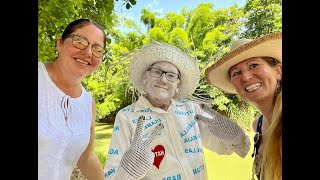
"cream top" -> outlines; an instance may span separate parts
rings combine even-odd
[[[89,143],[90,135],[90,128],[92,116],[92,99],[90,94],[82,87],[82,95],[78,98],[71,98],[59,89],[50,78],[45,66],[42,62],[38,62],[38,180],[70,180],[71,174],[80,156],[84,151]]]

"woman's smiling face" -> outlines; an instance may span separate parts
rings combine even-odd
[[[273,99],[274,94],[278,80],[281,80],[282,74],[282,65],[279,63],[273,66],[269,64],[266,60],[261,57],[253,57],[255,58],[250,58],[243,61],[235,65],[230,68],[229,73],[231,78],[231,82],[234,87],[239,95],[243,100],[255,103],[263,99],[269,98]]]

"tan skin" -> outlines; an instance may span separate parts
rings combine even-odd
[[[99,58],[92,55],[91,44],[99,44],[103,47],[103,43],[104,34],[96,26],[92,25],[88,25],[74,31],[72,34],[80,35],[84,37],[89,41],[90,45],[86,49],[82,50],[75,48],[72,44],[72,38],[65,38],[64,43],[60,37],[57,41],[57,48],[59,55],[55,61],[51,64],[46,64],[46,68],[50,77],[55,84],[66,94],[73,98],[77,98],[81,96],[82,91],[81,86],[81,81],[87,76],[94,72],[99,66],[102,62],[102,57]],[[103,180],[104,178],[103,174],[104,174],[103,168],[98,158],[93,150],[94,146],[94,136],[95,132],[94,125],[96,113],[96,104],[93,98],[92,100],[92,117],[90,131],[90,139],[89,143],[87,147],[80,157],[77,163],[79,168],[88,180]]]
[[[98,158],[94,152],[94,148],[95,130],[95,126],[94,126],[96,114],[96,104],[94,100],[92,102],[92,118],[90,130],[90,140],[88,145],[86,149],[82,154],[79,159],[77,165],[81,171],[85,176],[88,180],[103,180],[104,178],[103,173],[104,175],[104,171],[99,159]]]
[[[260,57],[255,57],[244,60],[237,64],[231,67],[229,72],[231,78],[231,82],[238,94],[243,100],[250,103],[256,107],[262,113],[264,117],[260,139],[260,145],[258,154],[262,154],[264,147],[266,142],[264,137],[267,137],[268,130],[271,123],[275,100],[276,98],[274,94],[276,88],[277,80],[281,80],[282,76],[282,65],[278,64],[272,67],[267,61]],[[252,123],[252,128],[256,131],[258,119],[257,119]]]

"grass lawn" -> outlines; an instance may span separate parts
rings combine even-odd
[[[245,158],[242,158],[235,154],[229,155],[219,155],[216,153],[208,150],[204,148],[204,150],[206,161],[209,180],[247,180],[251,179],[251,172],[253,160],[251,156],[253,149],[253,140],[254,132],[246,132],[250,136],[251,144],[251,148],[249,152]],[[113,128],[113,124],[106,124],[100,123],[102,124],[96,124],[95,131],[96,131],[95,140],[95,151],[104,167],[105,161],[110,142],[110,140]]]

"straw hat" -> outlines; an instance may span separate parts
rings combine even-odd
[[[144,46],[134,54],[131,58],[130,65],[129,64],[130,72],[130,77],[133,84],[136,89],[140,92],[144,92],[144,86],[143,82],[142,77],[144,73],[150,66],[156,62],[165,61],[170,63],[176,66],[180,72],[180,85],[178,93],[174,97],[178,99],[185,98],[192,94],[197,87],[199,82],[200,76],[200,72],[197,59],[193,58],[188,54],[177,48],[171,45],[165,43],[155,42],[156,43],[151,43]]]
[[[254,40],[250,39],[241,39],[234,42],[233,43],[230,48],[230,52],[224,56],[218,61],[209,67],[205,71],[205,77],[208,82],[228,93],[236,94],[236,91],[231,83],[229,72],[229,69],[236,64],[240,62],[249,58],[256,57],[272,57],[276,59],[282,63],[282,32],[278,32],[270,34],[261,37]]]

